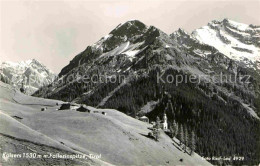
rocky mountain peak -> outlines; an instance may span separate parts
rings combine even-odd
[[[128,21],[124,23],[119,24],[116,28],[109,33],[110,34],[116,36],[121,36],[132,37],[134,35],[139,35],[143,33],[147,30],[147,26],[145,24],[138,20],[130,20],[132,21]]]
[[[181,28],[178,29],[178,30],[174,32],[170,35],[172,37],[170,38],[177,39],[179,37],[183,38],[184,37],[190,37],[190,34],[183,29]]]
[[[184,29],[180,28],[176,31],[181,35],[188,35],[188,31],[187,33]]]

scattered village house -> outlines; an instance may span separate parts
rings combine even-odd
[[[90,110],[86,108],[82,105],[80,107],[75,110],[81,112],[86,112],[90,113]]]
[[[60,108],[59,110],[61,110],[70,109],[70,105],[71,107],[70,103],[63,103]]]
[[[149,121],[148,117],[144,116],[143,116],[139,118],[139,120],[145,122],[149,123]]]
[[[162,121],[160,123],[160,128],[164,130],[165,131],[169,130],[168,129],[168,126],[167,117],[166,113],[164,113]],[[138,118],[139,120],[145,122],[149,123],[149,118],[145,116],[141,116],[143,117]],[[151,124],[155,125],[155,122],[151,122]]]

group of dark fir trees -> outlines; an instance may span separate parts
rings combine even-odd
[[[175,141],[174,137],[178,138],[179,139],[179,143],[177,144],[183,148],[184,152],[186,152],[190,154],[192,156],[196,149],[196,138],[194,131],[190,131],[188,130],[186,125],[185,124],[184,128],[182,124],[181,123],[179,128],[178,122],[177,124],[174,119],[174,122],[172,124],[171,123],[169,128],[170,132],[170,136],[172,137],[173,141]]]
[[[174,114],[175,110],[174,111],[173,105],[171,101],[171,95],[167,93],[166,95],[165,95],[168,100],[168,103],[166,104],[166,108],[165,108],[167,112],[171,112],[173,116],[173,122],[169,124],[169,131],[168,133],[173,140],[173,141],[177,141],[175,139],[175,137],[179,139],[179,141],[178,143],[180,147],[182,147],[183,150],[191,155],[193,154],[196,148],[196,140],[194,131],[190,130],[188,130],[187,125],[179,124],[176,122],[174,118],[175,118]],[[158,116],[157,115],[156,122],[156,123],[154,127],[155,128],[154,131],[153,129],[156,140],[158,140],[158,126],[160,126],[160,120]],[[163,96],[162,98],[164,98]]]
[[[187,132],[189,131],[185,125],[184,129],[182,123],[179,128],[177,123],[174,121],[173,123],[169,125],[169,133],[168,133],[174,142],[176,141],[175,138],[178,138],[179,140],[178,144],[184,151],[185,152],[191,155],[195,152],[196,146],[195,134],[194,131]],[[152,129],[152,132],[149,132],[148,135],[149,137],[155,139],[156,141],[160,141],[159,140],[161,129],[161,122],[158,116],[155,123],[155,124]]]

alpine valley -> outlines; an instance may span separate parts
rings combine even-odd
[[[32,96],[65,101],[80,104],[85,104],[100,109],[104,108],[115,109],[125,114],[136,118],[144,115],[148,117],[150,121],[156,121],[157,116],[162,117],[166,113],[169,124],[176,123],[189,131],[195,131],[196,139],[196,153],[205,157],[221,156],[227,158],[231,156],[234,160],[209,160],[213,164],[241,164],[254,165],[259,164],[260,154],[260,118],[260,26],[243,24],[227,19],[220,21],[211,21],[208,25],[188,33],[181,28],[170,35],[153,26],[148,26],[137,20],[132,20],[120,24],[107,35],[74,57],[67,66],[63,68],[56,79],[52,83],[41,87]],[[86,76],[93,79],[87,82],[83,82]],[[235,156],[243,157],[243,161],[236,160]],[[231,79],[227,81],[222,80],[224,76]],[[184,80],[192,76],[192,80]]]

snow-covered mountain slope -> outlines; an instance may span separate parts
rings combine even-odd
[[[242,23],[238,23],[227,19],[222,20],[224,21],[211,21],[208,25],[194,31],[190,34],[183,29],[179,29],[170,35],[173,40],[176,41],[183,51],[186,52],[186,55],[192,55],[193,58],[197,58],[195,65],[197,64],[201,71],[206,75],[217,77],[220,73],[224,74],[226,69],[238,76],[242,73],[249,76],[258,81],[260,72],[259,73],[260,55],[260,44],[259,46],[260,38],[259,39],[260,31],[260,26],[248,25]],[[245,101],[240,97],[236,95],[225,93],[228,91],[219,86],[219,90],[231,97],[239,100],[250,114],[254,117],[258,119],[260,118],[253,111],[244,105],[251,103]],[[245,93],[251,93],[255,95],[259,93],[256,86],[256,91],[252,91],[242,86],[238,87]],[[237,29],[237,34],[231,32],[230,29]],[[216,82],[212,84],[217,86]],[[256,113],[260,111],[255,109]],[[251,51],[247,51],[247,49],[251,49]],[[190,67],[194,65],[189,65]],[[239,82],[237,85],[239,86]]]
[[[80,107],[76,104],[72,109],[64,110],[56,110],[60,107],[55,104],[64,102],[53,100],[49,100],[28,96],[16,91],[10,86],[0,82],[0,133],[13,137],[17,140],[21,139],[32,142],[53,147],[57,149],[66,150],[72,153],[77,153],[89,155],[90,154],[101,154],[101,159],[91,159],[87,158],[83,163],[79,163],[74,165],[106,165],[110,164],[121,165],[212,165],[204,160],[196,153],[192,156],[184,152],[177,144],[178,140],[173,141],[169,136],[162,132],[158,142],[146,136],[150,131],[148,128],[152,125],[140,121],[124,114],[116,110],[110,109],[97,109],[92,107],[86,106],[91,112],[78,112],[74,109]],[[41,107],[46,107],[46,111],[41,111]],[[105,111],[106,115],[100,114]],[[6,161],[6,165],[10,164]],[[37,148],[35,146],[31,148]]]
[[[200,42],[211,46],[215,48],[222,53],[231,59],[244,63],[249,67],[256,67],[260,70],[260,26],[249,25],[241,23],[236,22],[228,19],[224,19],[223,21],[211,21],[208,25],[198,29],[192,32],[191,36],[198,40]]]
[[[81,65],[87,63],[91,63],[91,64],[95,62],[95,60],[97,64],[97,58],[99,59],[98,62],[102,60],[99,56],[104,57],[103,61],[107,61],[108,58],[112,58],[111,55],[119,55],[123,54],[123,52],[136,50],[136,47],[142,47],[139,45],[143,45],[143,43],[141,43],[145,40],[142,38],[144,33],[145,34],[148,30],[149,32],[148,27],[139,21],[135,20],[133,20],[119,25],[107,35],[92,45],[87,47],[85,50],[73,58],[71,62],[66,66],[63,68],[59,74],[59,76],[65,75],[73,69],[76,68]],[[134,57],[130,56],[130,57],[125,54],[118,59],[126,58],[127,59],[131,59]]]
[[[50,84],[54,79],[55,78],[55,74],[44,66],[43,64],[34,59],[30,60],[24,61],[18,63],[7,61],[8,62],[3,62],[0,66],[0,73],[1,81],[8,83],[17,89],[19,89],[23,86],[24,89],[26,94],[32,94],[41,87],[41,86]]]

